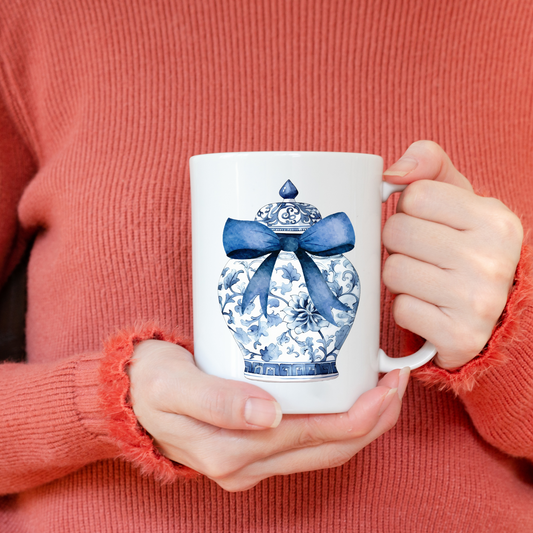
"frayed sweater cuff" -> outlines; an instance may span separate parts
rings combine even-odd
[[[185,466],[173,462],[161,454],[155,446],[151,437],[138,422],[132,408],[129,397],[130,382],[126,369],[133,355],[135,346],[142,341],[152,339],[161,340],[180,345],[192,352],[192,342],[174,333],[166,332],[151,323],[120,332],[108,340],[104,346],[104,357],[100,369],[100,379],[101,383],[100,402],[104,414],[107,418],[110,436],[121,451],[120,457],[131,462],[145,474],[153,476],[163,483],[172,482],[179,478],[190,478],[198,475],[195,471]]]
[[[420,368],[412,371],[412,375],[425,383],[437,386],[442,390],[452,390],[458,394],[464,393],[472,390],[482,375],[488,370],[506,363],[510,357],[508,347],[513,344],[525,340],[526,331],[522,323],[522,317],[524,310],[533,305],[533,252],[529,246],[523,245],[521,257],[516,270],[513,288],[505,308],[487,344],[480,354],[463,366],[458,369],[451,371],[439,367],[432,361]],[[412,349],[417,342],[414,336],[407,334],[406,343],[410,345],[407,349]]]

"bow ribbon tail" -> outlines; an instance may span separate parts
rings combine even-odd
[[[243,295],[241,309],[243,313],[248,306],[258,294],[260,299],[260,304],[266,318],[267,316],[268,295],[270,291],[270,283],[273,271],[279,252],[279,250],[270,254],[261,264],[251,279]]]
[[[327,284],[318,267],[305,251],[300,249],[295,252],[302,267],[303,272],[306,284],[311,300],[319,313],[329,322],[334,325],[337,325],[332,314],[332,309],[336,309],[344,311],[349,311],[349,307],[338,300]]]

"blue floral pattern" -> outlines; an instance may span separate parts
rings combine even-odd
[[[266,317],[257,298],[251,301],[246,308],[242,309],[243,294],[251,279],[265,258],[249,259],[230,259],[223,270],[218,287],[218,297],[223,317],[245,359],[245,375],[252,378],[276,380],[330,378],[338,375],[335,363],[339,352],[354,322],[360,298],[360,286],[358,274],[350,261],[340,254],[327,257],[311,256],[332,293],[346,306],[346,310],[333,309],[334,323],[330,323],[318,312],[309,295],[301,265],[295,253],[283,250],[277,257],[270,283]]]
[[[287,324],[288,328],[298,334],[305,333],[309,331],[317,332],[328,326],[328,322],[319,314],[311,300],[309,294],[305,292],[301,292],[297,295],[292,295],[288,306],[283,310],[284,316],[284,320]]]

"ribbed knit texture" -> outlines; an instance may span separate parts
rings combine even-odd
[[[521,215],[526,232],[533,226],[533,150],[533,3],[492,0],[313,0],[128,0],[0,0],[0,274],[4,280],[22,255],[25,243],[35,236],[29,268],[27,330],[28,365],[0,366],[0,495],[1,532],[129,531],[238,532],[531,532],[533,521],[533,360],[531,346],[533,307],[526,301],[519,335],[505,346],[508,361],[484,372],[471,392],[456,394],[411,381],[397,426],[340,468],[267,479],[249,492],[229,494],[204,477],[164,485],[123,458],[120,439],[110,433],[108,413],[101,409],[103,343],[112,334],[149,321],[192,338],[192,323],[188,157],[198,153],[257,150],[322,150],[378,153],[389,166],[415,139],[428,138],[439,142],[478,191],[497,197]],[[390,355],[399,353],[402,334],[391,319],[391,296],[382,290],[382,346]],[[394,200],[384,206],[384,218],[394,213]]]

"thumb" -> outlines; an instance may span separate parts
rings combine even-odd
[[[192,363],[186,365],[182,383],[182,393],[177,406],[178,412],[218,427],[230,429],[260,429],[277,427],[281,421],[282,417],[281,407],[270,394],[256,386],[246,383],[232,380],[228,380],[205,374]]]
[[[261,429],[278,427],[282,417],[281,407],[269,393],[249,383],[223,379],[203,373],[195,364],[192,354],[182,347],[168,342],[156,340],[147,340],[136,346],[132,363],[128,371],[132,385],[131,394],[135,410],[141,412],[144,405],[160,411],[187,416],[220,428],[235,429]]]
[[[388,182],[398,184],[408,184],[420,180],[431,180],[438,181],[454,185],[469,191],[473,191],[472,185],[453,165],[450,159],[444,150],[436,143],[432,141],[422,140],[413,143],[406,151],[402,157],[384,172],[384,176]]]

